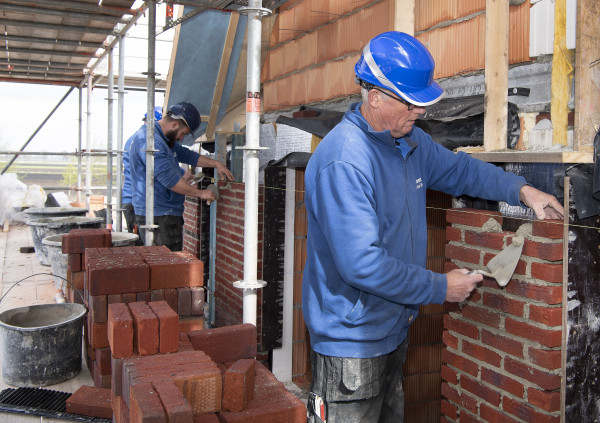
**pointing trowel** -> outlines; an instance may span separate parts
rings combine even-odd
[[[494,278],[501,287],[506,286],[510,280],[515,270],[521,256],[524,244],[524,238],[521,236],[516,236],[512,238],[512,243],[505,248],[489,261],[487,265],[488,271],[480,270],[472,270],[469,274],[479,273],[489,277]]]

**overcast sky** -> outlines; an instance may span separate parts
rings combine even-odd
[[[66,93],[70,87],[18,83],[0,82],[0,151],[18,150],[26,141]],[[79,90],[75,89],[56,111],[49,120],[28,145],[25,151],[57,151],[74,152],[78,145]],[[107,126],[108,106],[106,89],[94,89],[92,99],[92,149],[107,149]],[[128,91],[125,96],[124,117],[124,141],[139,128],[146,110],[146,92]],[[86,148],[86,121],[87,91],[84,87],[82,95],[83,108],[82,147]],[[113,142],[116,149],[117,141],[117,94],[113,93],[113,107],[114,113],[113,121],[114,129]],[[156,104],[161,106],[164,99],[164,93],[156,93]]]

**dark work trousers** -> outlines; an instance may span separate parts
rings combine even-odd
[[[177,216],[166,215],[162,216],[154,216],[154,224],[159,226],[154,231],[154,245],[164,245],[172,251],[181,251],[183,246],[183,225],[184,221],[182,216]],[[146,245],[145,240],[146,229],[141,229],[141,225],[145,225],[145,216],[135,215],[135,223],[138,225],[140,238],[142,241],[143,245]]]
[[[134,232],[135,216],[133,205],[130,203],[126,203],[122,204],[123,214],[123,215],[125,219],[128,232],[132,233]]]
[[[308,423],[323,423],[319,417],[319,408],[325,415],[327,423],[402,423],[404,419],[404,395],[402,383],[403,376],[402,371],[409,340],[405,340],[395,351],[379,357],[362,359],[358,358],[330,357],[311,351],[311,363],[313,380],[308,402]],[[313,412],[315,398],[317,406],[317,411]],[[320,408],[319,396],[325,406]]]

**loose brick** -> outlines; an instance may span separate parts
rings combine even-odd
[[[122,295],[120,294],[112,294],[107,296],[107,301],[109,305],[111,304],[118,303],[122,303]]]
[[[532,388],[527,389],[528,397],[528,401],[529,403],[542,409],[549,412],[560,411],[560,391],[543,391]]]
[[[137,294],[135,293],[124,293],[121,295],[122,301],[123,303],[127,304],[138,301],[137,298]]]
[[[249,358],[256,358],[257,346],[256,341],[257,337],[255,325],[249,324],[241,324],[212,329],[189,332],[189,337],[194,349],[203,351],[208,355],[216,362],[226,362]]]
[[[553,374],[536,369],[529,365],[511,358],[505,358],[504,369],[508,372],[529,381],[543,389],[550,391],[560,389],[560,375]]]
[[[178,350],[179,342],[179,318],[176,312],[171,309],[166,301],[149,302],[148,304],[159,320],[159,351],[161,354],[179,351]]]
[[[141,355],[149,355],[158,353],[159,349],[159,322],[157,317],[148,305],[142,302],[136,302],[128,304],[134,323],[134,348],[135,352]]]
[[[191,292],[188,286],[183,288],[177,288],[178,298],[178,314],[182,316],[187,316],[191,315]]]
[[[91,372],[93,377],[94,382],[94,386],[98,388],[105,388],[110,390],[111,386],[111,375],[101,375],[99,368],[99,364],[96,360],[93,363]]]
[[[205,328],[205,320],[204,316],[180,316],[179,323],[179,331],[186,334],[193,331],[202,330]]]
[[[561,220],[533,220],[532,223],[532,235],[536,237],[541,237],[553,239],[562,239],[564,231],[564,222]]]
[[[136,293],[136,301],[141,302],[148,302],[152,301],[151,294],[151,292],[149,291],[143,291],[145,292],[140,292]]]
[[[89,309],[91,320],[96,323],[102,323],[107,322],[107,315],[108,307],[107,298],[104,294],[100,296],[89,296]]]
[[[80,254],[84,253],[86,248],[96,248],[111,247],[111,233],[109,229],[95,228],[93,229],[72,229],[69,233],[62,236],[62,252],[70,254]]]
[[[109,344],[113,355],[117,358],[126,358],[133,355],[134,326],[134,322],[128,306],[122,302],[108,305],[108,328],[107,326]]]
[[[283,422],[290,423],[306,423],[306,408],[302,401],[292,394],[260,363],[256,363],[256,386],[253,399],[249,403],[245,410],[241,412],[223,411],[219,414],[221,423],[279,423]]]
[[[164,290],[163,291],[164,295],[164,299],[169,305],[173,310],[178,310],[178,293],[177,289],[166,289]]]
[[[174,383],[182,392],[192,407],[195,414],[215,412],[221,410],[222,400],[222,379],[221,372],[216,368],[207,368],[200,372],[194,375],[186,372],[178,377],[173,378]]]
[[[547,347],[560,347],[562,343],[562,333],[560,327],[556,330],[549,330],[530,325],[524,322],[520,322],[510,318],[505,318],[505,329],[507,333],[537,342]]]
[[[142,383],[130,387],[130,423],[137,423],[147,422],[158,423],[168,423],[167,417],[159,397],[157,393],[154,389],[151,383]]]
[[[109,347],[107,332],[107,321],[102,323],[92,323],[90,326],[90,345],[94,348],[104,348]]]
[[[191,295],[191,315],[196,316],[204,316],[205,294],[204,288],[200,287],[190,287]]]
[[[83,254],[77,253],[70,253],[72,254],[68,254],[68,260],[67,258],[68,265],[70,268],[72,272],[78,272],[83,270],[82,255]]]
[[[66,401],[66,411],[70,413],[102,418],[108,419],[112,418],[113,412],[111,405],[111,394],[110,389],[92,387],[84,385],[77,389]]]
[[[187,334],[188,333],[181,333],[180,331],[179,336],[179,348],[178,346],[179,351],[192,351],[194,350],[192,345]]]
[[[143,255],[145,262],[150,266],[150,289],[153,290],[194,286],[203,286],[203,277],[204,267],[203,262],[197,259],[171,253],[163,255]]]
[[[157,301],[161,301],[165,299],[165,295],[163,290],[151,290],[150,293],[151,301],[155,302]]]
[[[222,409],[230,411],[241,411],[245,409],[248,403],[253,397],[254,393],[255,371],[255,359],[244,359],[236,362],[225,372],[224,379],[223,390]]]
[[[111,353],[110,348],[99,348],[94,350],[95,352],[95,361],[98,365],[98,369],[101,375],[111,375]]]
[[[67,272],[67,278],[71,284],[71,287],[82,291],[84,290],[84,273],[86,272],[80,271],[72,271],[72,270]]]
[[[131,259],[124,261],[108,260],[100,258],[87,261],[87,279],[90,295],[105,295],[126,293],[134,293],[148,291],[149,285],[149,270],[147,265],[140,259],[134,259],[135,256],[130,255]]]
[[[166,413],[168,422],[171,423],[193,423],[193,411],[191,406],[177,387],[171,380],[153,382],[153,387],[158,394]]]
[[[524,392],[524,385],[510,377],[496,372],[494,370],[483,367],[481,370],[481,380],[499,388],[501,390],[510,393],[519,398],[523,398]]]
[[[123,359],[119,358],[115,358],[115,357],[111,355],[111,390],[113,396],[122,396],[122,377]]]

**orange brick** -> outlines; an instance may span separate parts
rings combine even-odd
[[[92,387],[84,385],[75,391],[66,401],[66,410],[70,413],[109,419],[112,418],[113,412],[111,405],[111,394],[110,389]]]
[[[223,390],[223,394],[222,409],[230,411],[241,411],[245,409],[248,403],[253,397],[254,393],[255,371],[255,359],[244,359],[236,362],[225,372]]]

